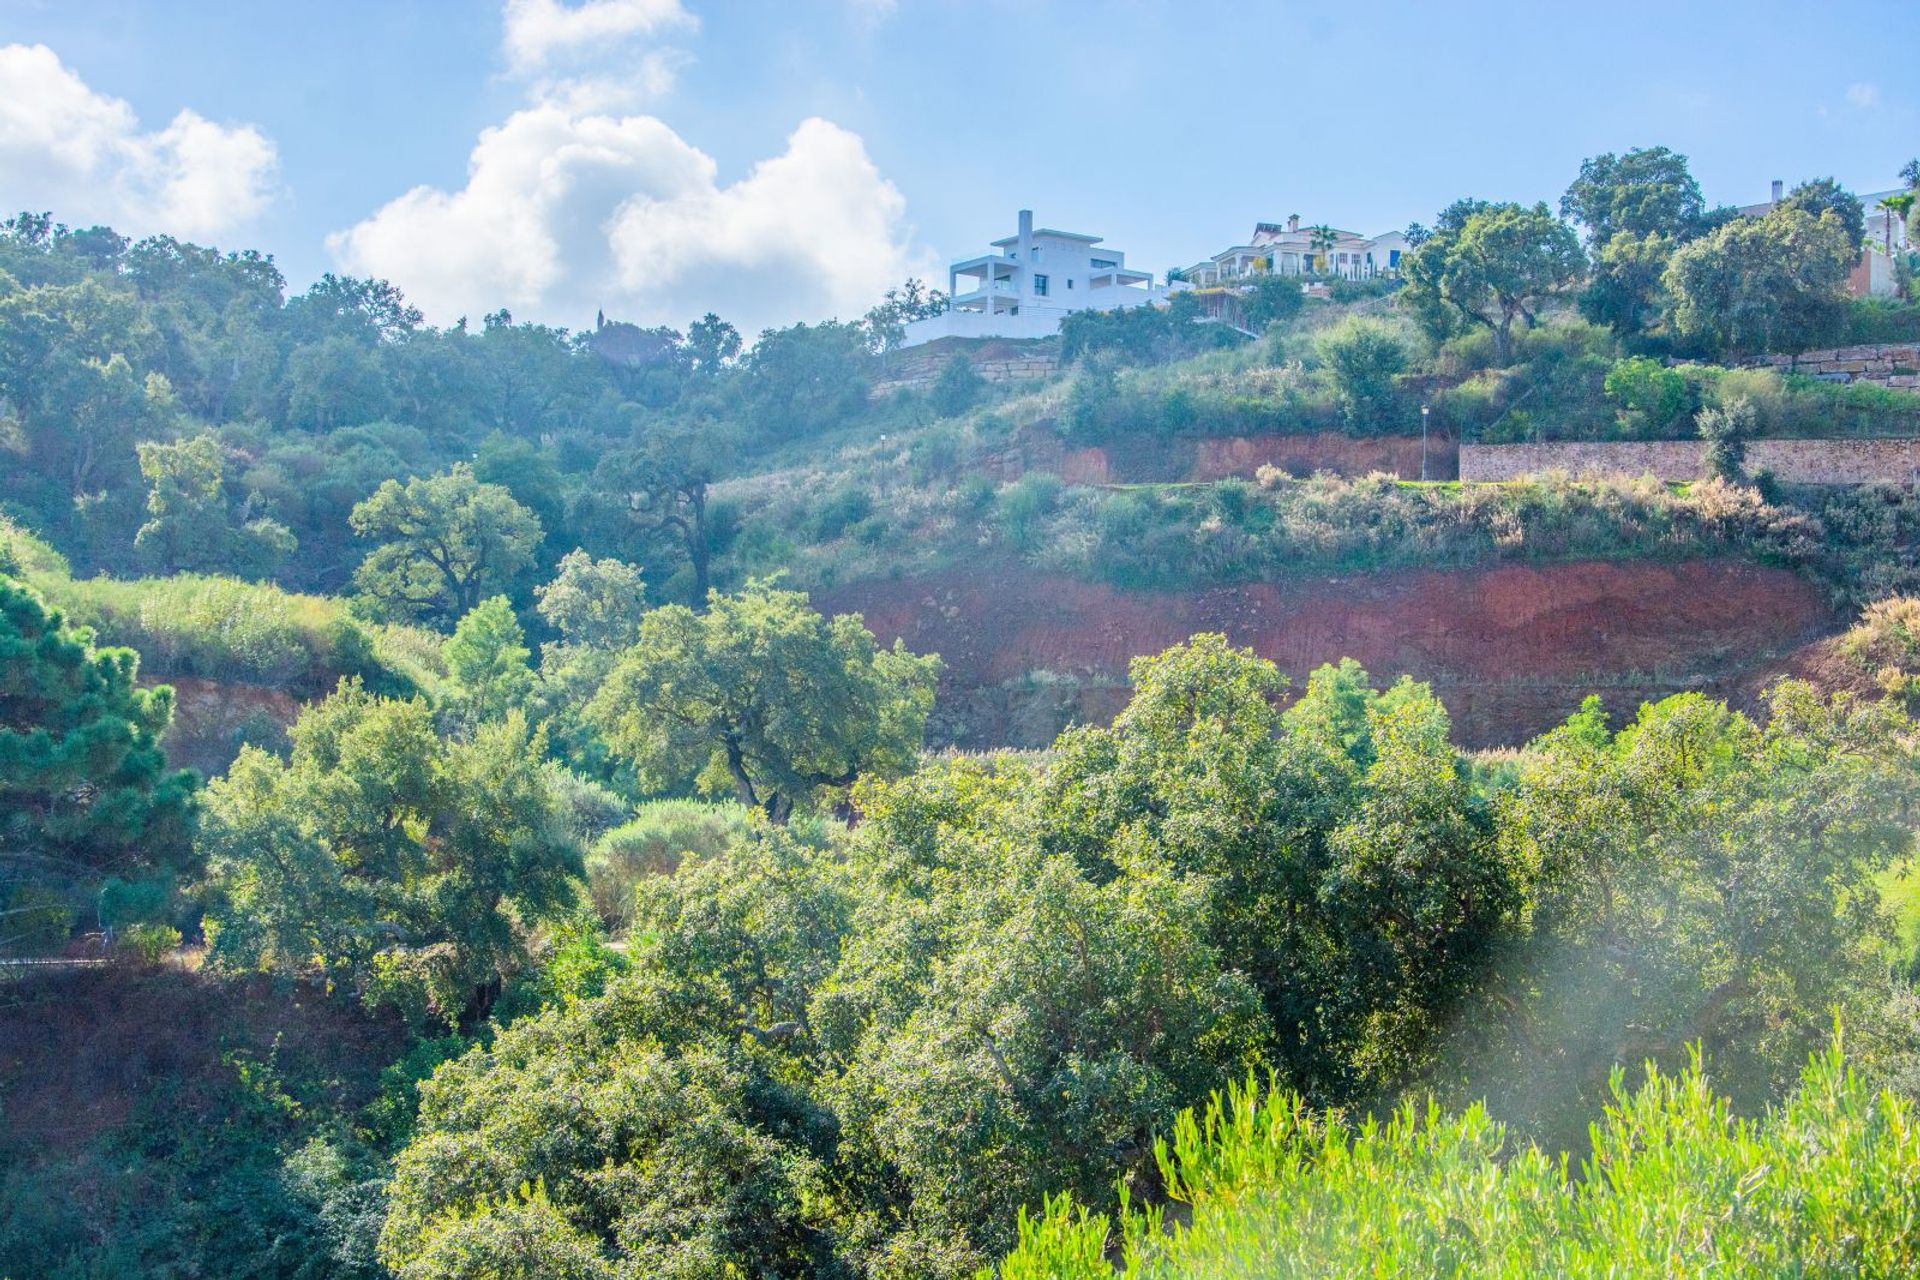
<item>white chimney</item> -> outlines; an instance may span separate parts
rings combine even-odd
[[[1771,181],[1771,201],[1776,204],[1783,199],[1784,189],[1784,182],[1778,178]]]

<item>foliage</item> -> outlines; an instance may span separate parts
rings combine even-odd
[[[1904,595],[1873,602],[1863,611],[1859,621],[1839,638],[1837,649],[1844,660],[1911,711],[1920,706],[1920,601]]]
[[[938,658],[914,656],[901,646],[881,650],[856,615],[823,618],[807,606],[807,596],[757,583],[738,595],[713,595],[704,614],[668,605],[645,616],[637,643],[624,654],[589,711],[609,741],[655,788],[696,783],[707,791],[729,791],[778,822],[823,791],[847,787],[861,775],[898,773],[911,766],[932,701]]]
[[[1020,1246],[994,1273],[1006,1280],[1077,1280],[1349,1274],[1656,1277],[1703,1273],[1894,1277],[1920,1266],[1906,1219],[1912,1212],[1920,1149],[1909,1100],[1873,1089],[1844,1061],[1837,1037],[1831,1050],[1811,1057],[1791,1098],[1756,1119],[1741,1118],[1713,1089],[1698,1058],[1675,1075],[1653,1070],[1631,1091],[1619,1072],[1577,1177],[1565,1157],[1520,1145],[1478,1104],[1458,1113],[1404,1103],[1381,1122],[1313,1112],[1283,1090],[1246,1084],[1181,1117],[1159,1154],[1170,1195],[1191,1208],[1191,1223],[1173,1231],[1168,1211],[1124,1208],[1117,1221],[1058,1197],[1043,1218],[1022,1220]],[[1113,1246],[1125,1250],[1119,1268],[1105,1258]]]
[[[1206,350],[1238,345],[1243,338],[1224,326],[1202,323],[1198,305],[1189,293],[1176,294],[1168,307],[1138,306],[1106,311],[1091,309],[1071,312],[1060,319],[1061,358],[1064,364],[1099,354],[1128,363],[1161,363]]]
[[[502,487],[478,482],[471,467],[461,462],[439,477],[410,479],[405,486],[389,478],[372,497],[354,507],[350,522],[357,535],[380,542],[355,573],[356,582],[379,606],[402,618],[451,623],[529,568],[542,533],[538,520]]]
[[[1257,277],[1244,291],[1241,302],[1241,313],[1248,327],[1256,332],[1262,332],[1297,315],[1304,305],[1304,290],[1295,278],[1268,274]]]
[[[1443,214],[1437,230],[1402,260],[1407,284],[1399,296],[1435,338],[1445,337],[1457,323],[1472,322],[1492,331],[1501,364],[1510,363],[1514,321],[1534,325],[1540,303],[1581,278],[1587,264],[1574,233],[1541,203],[1531,207],[1462,202]]]
[[[1323,474],[1300,482],[1269,472],[1257,493],[1205,488],[1107,493],[1083,489],[1067,491],[1054,514],[1027,535],[1035,563],[1126,586],[1165,586],[1262,580],[1277,575],[1571,558],[1660,556],[1718,551],[1807,566],[1827,576],[1837,590],[1852,591],[1875,557],[1885,557],[1894,533],[1871,526],[1823,541],[1831,529],[1802,512],[1769,504],[1751,489],[1715,484],[1677,493],[1647,479],[1571,479],[1553,474],[1497,486],[1416,486],[1377,475],[1350,481]]]
[[[799,324],[786,329],[764,331],[743,363],[747,373],[746,401],[758,429],[778,439],[818,433],[862,412],[872,383],[867,360],[867,330],[858,324],[827,321],[814,325]]]
[[[440,689],[442,703],[453,721],[470,732],[483,725],[503,721],[514,711],[524,711],[534,692],[535,676],[527,661],[531,654],[524,642],[524,634],[506,596],[496,596],[483,601],[461,619],[442,649],[447,675]]]
[[[929,401],[935,412],[943,417],[959,416],[975,405],[985,392],[987,385],[966,354],[955,354],[942,368],[929,391]]]
[[[1836,218],[1855,254],[1864,246],[1866,235],[1865,221],[1866,211],[1859,197],[1842,187],[1830,176],[1800,183],[1781,201],[1779,207],[1801,211],[1817,221],[1830,212]]]
[[[0,575],[0,881],[11,893],[28,884],[74,900],[111,876],[132,879],[164,875],[186,864],[196,785],[194,775],[168,769],[157,741],[172,715],[172,690],[136,688],[137,655],[127,649],[95,649],[90,632],[72,627],[29,588]]]
[[[552,581],[535,588],[538,612],[567,644],[606,649],[622,649],[635,641],[646,608],[645,584],[637,567],[612,558],[597,560],[578,548],[562,558]]]
[[[1360,434],[1391,430],[1403,424],[1395,420],[1396,399],[1394,378],[1408,368],[1408,350],[1396,331],[1380,322],[1350,317],[1316,335],[1316,351],[1333,376],[1338,401],[1349,430]]]
[[[1628,435],[1657,437],[1673,430],[1692,413],[1693,390],[1684,375],[1649,357],[1637,356],[1615,362],[1607,373],[1603,385],[1606,396],[1617,404],[1625,417],[1624,428]]]
[[[1662,146],[1588,158],[1560,202],[1561,216],[1576,219],[1584,228],[1594,271],[1580,299],[1581,313],[1627,337],[1641,333],[1657,322],[1663,303],[1662,278],[1674,249],[1711,229],[1726,216],[1721,210],[1710,214],[1685,157]]]
[[[636,892],[644,878],[671,873],[688,856],[714,858],[748,831],[750,811],[734,802],[671,799],[646,802],[635,810],[631,819],[602,834],[590,847],[585,863],[589,892],[601,919],[609,930],[622,933],[632,924]]]
[[[1662,280],[1672,299],[1672,324],[1677,333],[1708,352],[1733,355],[1810,348],[1833,337],[1847,312],[1843,288],[1856,253],[1842,219],[1829,212],[1816,219],[1803,209],[1783,203],[1762,217],[1737,219],[1675,251]]]
[[[222,491],[223,463],[220,444],[209,434],[171,444],[144,442],[137,446],[140,469],[150,486],[147,502],[148,521],[136,533],[135,545],[161,572],[214,571],[227,566],[249,576],[267,573],[292,553],[298,543],[285,526],[266,517],[238,523],[229,510]]]
[[[227,775],[210,786],[204,838],[212,890],[206,918],[211,960],[226,967],[329,977],[358,993],[365,1002],[447,1022],[485,1016],[505,977],[527,961],[524,927],[571,904],[581,853],[559,821],[542,758],[544,743],[518,714],[478,729],[469,744],[440,739],[424,701],[379,699],[346,682],[335,694],[308,709],[293,728],[291,757],[284,761],[252,747],[243,750]]]
[[[1705,408],[1698,414],[1697,427],[1703,443],[1702,466],[1704,475],[1735,483],[1744,479],[1746,441],[1754,434],[1757,414],[1750,400],[1738,399],[1728,403],[1724,408]]]

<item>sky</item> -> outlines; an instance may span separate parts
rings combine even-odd
[[[946,283],[944,262],[982,251],[1030,207],[1039,224],[1104,236],[1135,265],[1160,273],[1244,241],[1256,222],[1290,215],[1370,234],[1421,220],[1459,196],[1555,202],[1587,155],[1657,144],[1685,152],[1711,203],[1764,200],[1770,180],[1832,176],[1858,191],[1886,190],[1920,147],[1920,3],[1565,3],[1232,4],[1209,0],[598,0],[0,0],[0,210],[51,210],[60,221],[271,252],[296,291],[328,270],[391,278],[437,324],[496,311],[577,328],[607,316],[678,327],[712,309],[748,331],[801,320],[857,316],[909,273]]]

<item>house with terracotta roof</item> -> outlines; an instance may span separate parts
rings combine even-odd
[[[1258,222],[1247,243],[1228,248],[1183,270],[1181,276],[1196,288],[1220,287],[1263,274],[1360,279],[1398,276],[1401,256],[1412,248],[1402,231],[1390,231],[1372,237],[1328,226],[1302,226],[1299,215],[1291,215],[1285,223]]]

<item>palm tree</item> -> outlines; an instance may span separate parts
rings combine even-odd
[[[1307,229],[1310,235],[1310,246],[1315,255],[1316,267],[1321,270],[1325,270],[1328,251],[1337,243],[1337,232],[1327,224],[1318,224]]]
[[[1892,253],[1892,231],[1896,217],[1904,222],[1916,201],[1916,196],[1913,191],[1892,194],[1879,201],[1879,207],[1888,213],[1885,226],[1886,250],[1890,257]]]
[[[1915,190],[1885,196],[1879,203],[1879,207],[1887,212],[1885,229],[1886,247],[1889,258],[1893,256],[1892,234],[1895,217],[1905,222],[1920,196]],[[1900,283],[1902,295],[1907,292],[1907,271],[1898,269],[1895,277]]]

